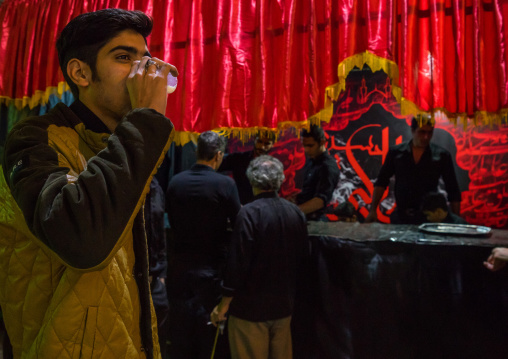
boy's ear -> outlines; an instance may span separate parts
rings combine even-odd
[[[67,73],[72,82],[79,87],[86,87],[90,84],[92,75],[90,68],[86,63],[78,59],[74,58],[68,62],[67,67]]]

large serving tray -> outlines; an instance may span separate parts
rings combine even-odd
[[[491,228],[489,227],[475,225],[459,224],[433,223],[424,223],[418,227],[419,230],[427,233],[436,234],[449,235],[472,236],[489,236],[491,233]]]

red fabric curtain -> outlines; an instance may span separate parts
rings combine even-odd
[[[391,73],[392,84],[401,88],[404,107],[427,111],[443,108],[449,115],[490,116],[505,116],[508,106],[506,37],[508,33],[508,0],[338,0],[213,0],[129,0],[6,0],[0,8],[1,31],[0,43],[0,99],[5,102],[16,100],[18,107],[43,101],[50,88],[56,88],[63,78],[59,70],[55,47],[56,37],[66,23],[80,13],[110,7],[142,10],[154,18],[155,28],[148,42],[152,54],[176,65],[180,71],[179,84],[176,92],[170,96],[167,114],[174,122],[177,130],[197,132],[220,128],[281,128],[289,121],[293,126],[324,108],[325,87],[338,82],[337,66],[355,54],[368,52],[378,56],[380,62],[386,61],[397,65],[399,74]]]

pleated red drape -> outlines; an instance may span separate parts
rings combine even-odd
[[[17,108],[44,102],[47,97],[63,81],[58,65],[55,44],[58,33],[69,20],[80,13],[111,7],[142,10],[153,17],[155,26],[148,43],[152,54],[176,65],[180,72],[178,89],[169,99],[167,114],[173,121],[177,130],[196,132],[220,128],[277,128],[300,123],[323,108],[326,87],[338,81],[337,69],[340,63],[356,54],[373,54],[382,61],[398,66],[398,74],[391,73],[392,84],[401,88],[403,108],[428,111],[443,109],[451,116],[467,116],[488,119],[505,117],[508,106],[506,38],[508,34],[508,1],[504,0],[275,0],[143,0],[7,0],[0,6],[0,101],[15,101]]]

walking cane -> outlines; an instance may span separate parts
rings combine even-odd
[[[225,326],[225,322],[223,321],[218,323],[215,337],[210,359],[214,359],[214,357],[216,349],[219,333],[219,331],[222,335]]]

